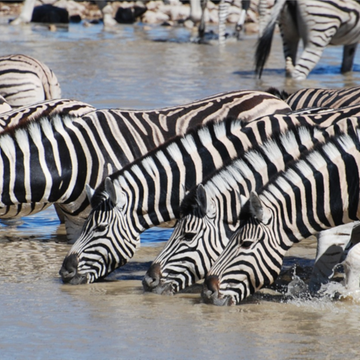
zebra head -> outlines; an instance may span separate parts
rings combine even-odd
[[[171,236],[162,252],[158,255],[145,275],[143,283],[144,290],[160,294],[173,294],[180,291],[204,278],[206,274],[226,245],[229,239],[229,234],[226,227],[222,223],[229,220],[230,214],[223,215],[219,210],[221,199],[217,198],[211,191],[202,184],[200,184],[186,196],[181,206],[181,217],[178,221]],[[233,206],[239,208],[242,200],[238,193],[232,191],[230,201]],[[236,228],[236,224],[231,224]]]
[[[233,305],[238,304],[247,297],[265,285],[272,283],[279,273],[281,268],[283,252],[279,255],[278,248],[277,235],[274,231],[274,217],[272,212],[260,199],[257,194],[253,192],[241,211],[240,217],[241,225],[232,237],[224,250],[215,262],[208,274],[203,285],[202,296],[204,302],[219,305]]]
[[[217,250],[215,243],[211,247],[204,244],[204,239],[212,239],[216,236],[217,230],[217,207],[212,199],[207,194],[202,183],[196,189],[196,196],[190,196],[190,200],[186,199],[182,205],[182,217],[178,221],[171,236],[162,252],[158,255],[145,275],[143,282],[144,290],[160,294],[172,294],[181,290],[195,283],[199,280],[204,278],[206,272],[222,250]]]
[[[104,189],[99,188],[95,192],[87,185],[87,195],[90,201],[92,208],[91,212],[84,225],[79,238],[74,244],[65,258],[61,269],[59,273],[64,283],[79,284],[90,283],[105,277],[117,268],[126,264],[127,260],[132,257],[140,241],[139,233],[131,233],[127,216],[128,204],[128,198],[117,180],[111,180],[107,177],[104,182]]]

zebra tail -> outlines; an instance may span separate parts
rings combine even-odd
[[[275,29],[276,23],[280,13],[286,1],[287,0],[278,0],[273,8],[270,19],[265,28],[262,35],[258,40],[256,45],[255,60],[255,74],[261,79],[262,72],[265,64],[270,54],[273,36]]]

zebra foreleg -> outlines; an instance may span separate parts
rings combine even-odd
[[[201,42],[203,42],[205,34],[205,12],[207,5],[207,0],[200,0],[201,8],[201,17],[199,26],[198,30],[199,40]]]
[[[357,43],[353,44],[347,45],[344,45],[343,50],[343,56],[341,69],[341,73],[344,73],[352,71],[355,54],[356,53]]]

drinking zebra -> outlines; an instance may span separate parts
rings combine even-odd
[[[353,0],[333,0],[329,1],[321,0],[298,0],[294,1],[278,0],[273,9],[271,18],[257,44],[255,59],[255,72],[261,77],[262,71],[270,52],[272,39],[277,19],[279,23],[283,43],[284,55],[286,62],[286,76],[299,80],[305,79],[318,62],[326,45],[345,45],[341,72],[351,71],[356,50],[356,46],[360,39],[360,2]],[[300,37],[303,42],[303,51],[300,60],[296,63],[296,56]]]
[[[198,129],[192,129],[182,137],[176,137],[106,178],[95,191],[88,188],[87,192],[92,208],[91,212],[83,227],[80,237],[72,247],[64,260],[60,273],[64,282],[75,284],[92,282],[107,275],[118,267],[124,265],[128,259],[132,258],[140,242],[140,234],[148,228],[179,218],[181,203],[187,191],[203,181],[203,179],[232,160],[241,156],[256,143],[261,143],[278,132],[284,131],[290,127],[307,124],[326,126],[343,117],[359,113],[359,106],[321,114],[296,114],[267,116],[248,123],[244,126],[237,120],[229,120],[218,123],[210,123]]]
[[[272,153],[266,152],[259,169],[250,164],[245,169],[240,167],[245,164],[248,157],[256,165],[255,158],[259,162],[260,153],[266,151],[266,146],[259,146],[257,150],[253,149],[250,155],[246,155],[218,173],[214,174],[203,182],[203,187],[193,188],[184,199],[181,206],[181,216],[170,238],[162,252],[155,259],[144,277],[143,284],[145,290],[157,293],[172,293],[180,291],[202,279],[226,245],[230,237],[239,225],[237,215],[240,211],[239,198],[234,194],[256,190],[269,178],[284,167],[288,160],[292,160],[300,155],[299,148],[314,146],[315,140],[310,137],[301,138],[293,136],[291,144],[288,148],[281,144],[282,151],[278,148],[271,148]],[[327,282],[334,266],[340,262],[343,252],[351,237],[352,225],[348,224],[345,228],[327,230],[319,234],[317,255],[309,287],[314,292],[318,290],[321,284]],[[294,110],[308,107],[321,106],[337,108],[359,102],[360,88],[355,87],[348,89],[305,89],[298,91],[290,96],[287,101]],[[247,177],[240,176],[246,170]],[[257,151],[259,155],[255,156]]]
[[[190,191],[181,204],[181,218],[177,223],[172,235],[145,275],[143,285],[145,290],[161,294],[172,294],[184,289],[204,278],[212,265],[224,249],[232,235],[240,227],[240,220],[238,216],[241,210],[241,197],[248,197],[252,191],[257,191],[279,172],[284,170],[286,165],[299,158],[304,151],[312,149],[318,142],[322,142],[334,132],[334,124],[321,132],[316,128],[300,128],[273,136],[270,141],[254,147],[240,158],[235,160],[208,178],[198,186]],[[323,233],[323,242],[330,235]]]
[[[289,111],[289,107],[281,100],[267,93],[242,90],[215,95],[186,105],[150,111],[137,111],[113,109],[92,111],[85,116],[79,117],[60,113],[56,115],[42,116],[36,120],[28,121],[0,135],[0,173],[9,175],[0,177],[0,218],[9,218],[30,215],[43,209],[53,203],[57,204],[64,216],[69,241],[76,238],[90,209],[88,200],[85,194],[85,183],[96,188],[104,178],[175,135],[184,133],[187,129],[209,121],[221,121],[224,117],[233,116],[246,122],[264,113]]]
[[[4,97],[11,107],[15,108],[27,105],[31,105],[46,100],[61,98],[61,90],[57,79],[54,73],[48,66],[32,57],[26,55],[18,54],[16,55],[9,55],[0,57],[0,95]]]
[[[247,201],[243,203],[240,215],[241,226],[231,239],[206,276],[202,293],[204,301],[219,305],[227,305],[238,304],[248,296],[264,286],[272,283],[279,273],[285,253],[294,244],[325,229],[358,220],[360,215],[359,199],[360,181],[360,116],[342,119],[344,125],[338,128],[333,135],[303,154],[298,160],[289,164],[284,171],[280,172],[256,193],[252,191]]]

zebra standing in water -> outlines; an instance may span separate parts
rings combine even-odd
[[[143,285],[145,290],[157,293],[171,293],[179,291],[203,278],[213,263],[224,248],[235,229],[239,226],[237,216],[240,211],[239,198],[234,194],[256,190],[276,171],[281,170],[288,160],[292,160],[300,155],[299,150],[301,146],[308,148],[316,143],[311,137],[299,138],[294,136],[291,144],[287,147],[282,144],[280,148],[271,148],[272,153],[264,146],[259,147],[257,156],[254,150],[229,166],[218,174],[214,174],[203,182],[203,186],[192,189],[182,202],[181,209],[181,217],[164,249],[156,258],[147,272],[143,281]],[[312,291],[317,291],[321,283],[327,282],[332,273],[332,268],[339,263],[346,245],[349,243],[353,226],[350,224],[345,227],[331,229],[320,233],[318,240],[318,249],[316,261],[309,286]],[[356,87],[348,89],[329,90],[325,89],[307,89],[301,90],[291,95],[288,100],[289,105],[295,110],[305,107],[324,106],[337,108],[350,104],[354,105],[359,101],[360,87]],[[266,153],[259,169],[250,164],[245,169],[240,166],[246,166],[246,159],[251,159],[256,165],[255,158],[259,159],[260,153],[264,153],[264,148]],[[243,178],[240,173],[246,171],[247,178]]]
[[[56,77],[52,70],[46,65],[32,57],[26,55],[18,54],[16,55],[9,55],[0,57],[0,95],[4,97],[11,107],[15,108],[27,105],[31,105],[46,100],[61,98],[61,91],[60,86]]]
[[[142,281],[145,290],[161,294],[176,293],[204,278],[211,266],[224,249],[232,235],[240,226],[238,215],[241,209],[241,197],[248,197],[252,191],[257,191],[290,162],[299,158],[303,151],[312,149],[314,145],[333,134],[335,130],[334,124],[321,132],[316,128],[299,128],[271,138],[271,140],[259,146],[255,146],[240,159],[236,160],[213,175],[191,191],[184,199],[181,206],[181,217],[176,226],[172,235],[162,251],[156,258]],[[339,124],[344,125],[341,120]]]
[[[261,76],[263,68],[270,52],[271,44],[276,22],[278,18],[282,38],[283,42],[284,54],[286,61],[286,76],[299,80],[305,79],[318,62],[321,56],[323,51],[327,45],[345,45],[341,72],[351,71],[356,50],[356,46],[360,39],[360,2],[353,0],[333,0],[329,1],[321,0],[294,0],[290,1],[282,0],[278,0],[273,9],[271,18],[263,34],[258,42],[255,57],[256,74]],[[304,48],[299,61],[296,63],[296,56],[300,37],[303,40]]]
[[[243,203],[240,215],[241,225],[208,273],[204,283],[203,294],[204,301],[219,305],[227,305],[238,304],[248,296],[264,286],[272,283],[280,272],[284,255],[292,245],[323,230],[360,219],[360,211],[359,203],[360,183],[360,117],[344,118],[345,126],[323,142],[304,154],[299,159],[289,164],[284,171],[280,172],[267,183],[258,193],[252,192],[248,200]]]
[[[296,114],[267,116],[248,123],[244,128],[238,120],[229,120],[218,123],[211,123],[198,129],[190,130],[184,137],[176,137],[106,178],[96,190],[86,189],[92,209],[79,238],[70,250],[63,263],[60,273],[64,282],[75,284],[92,282],[107,275],[132,257],[140,243],[140,234],[148,228],[179,218],[181,203],[187,191],[202,182],[204,178],[234,159],[240,157],[255,144],[264,142],[271,136],[297,125],[328,126],[337,119],[359,113],[359,106],[323,114]]]
[[[29,215],[41,210],[53,203],[57,204],[65,216],[65,223],[69,240],[76,238],[90,209],[88,200],[85,194],[85,183],[96,188],[104,178],[175,135],[182,135],[187,129],[209,121],[221,121],[224,117],[231,116],[246,122],[264,113],[279,112],[289,112],[289,107],[282,101],[267,93],[242,90],[220,94],[185,105],[150,111],[135,111],[114,109],[93,111],[82,117],[58,114],[23,123],[0,135],[0,218],[9,218]]]

